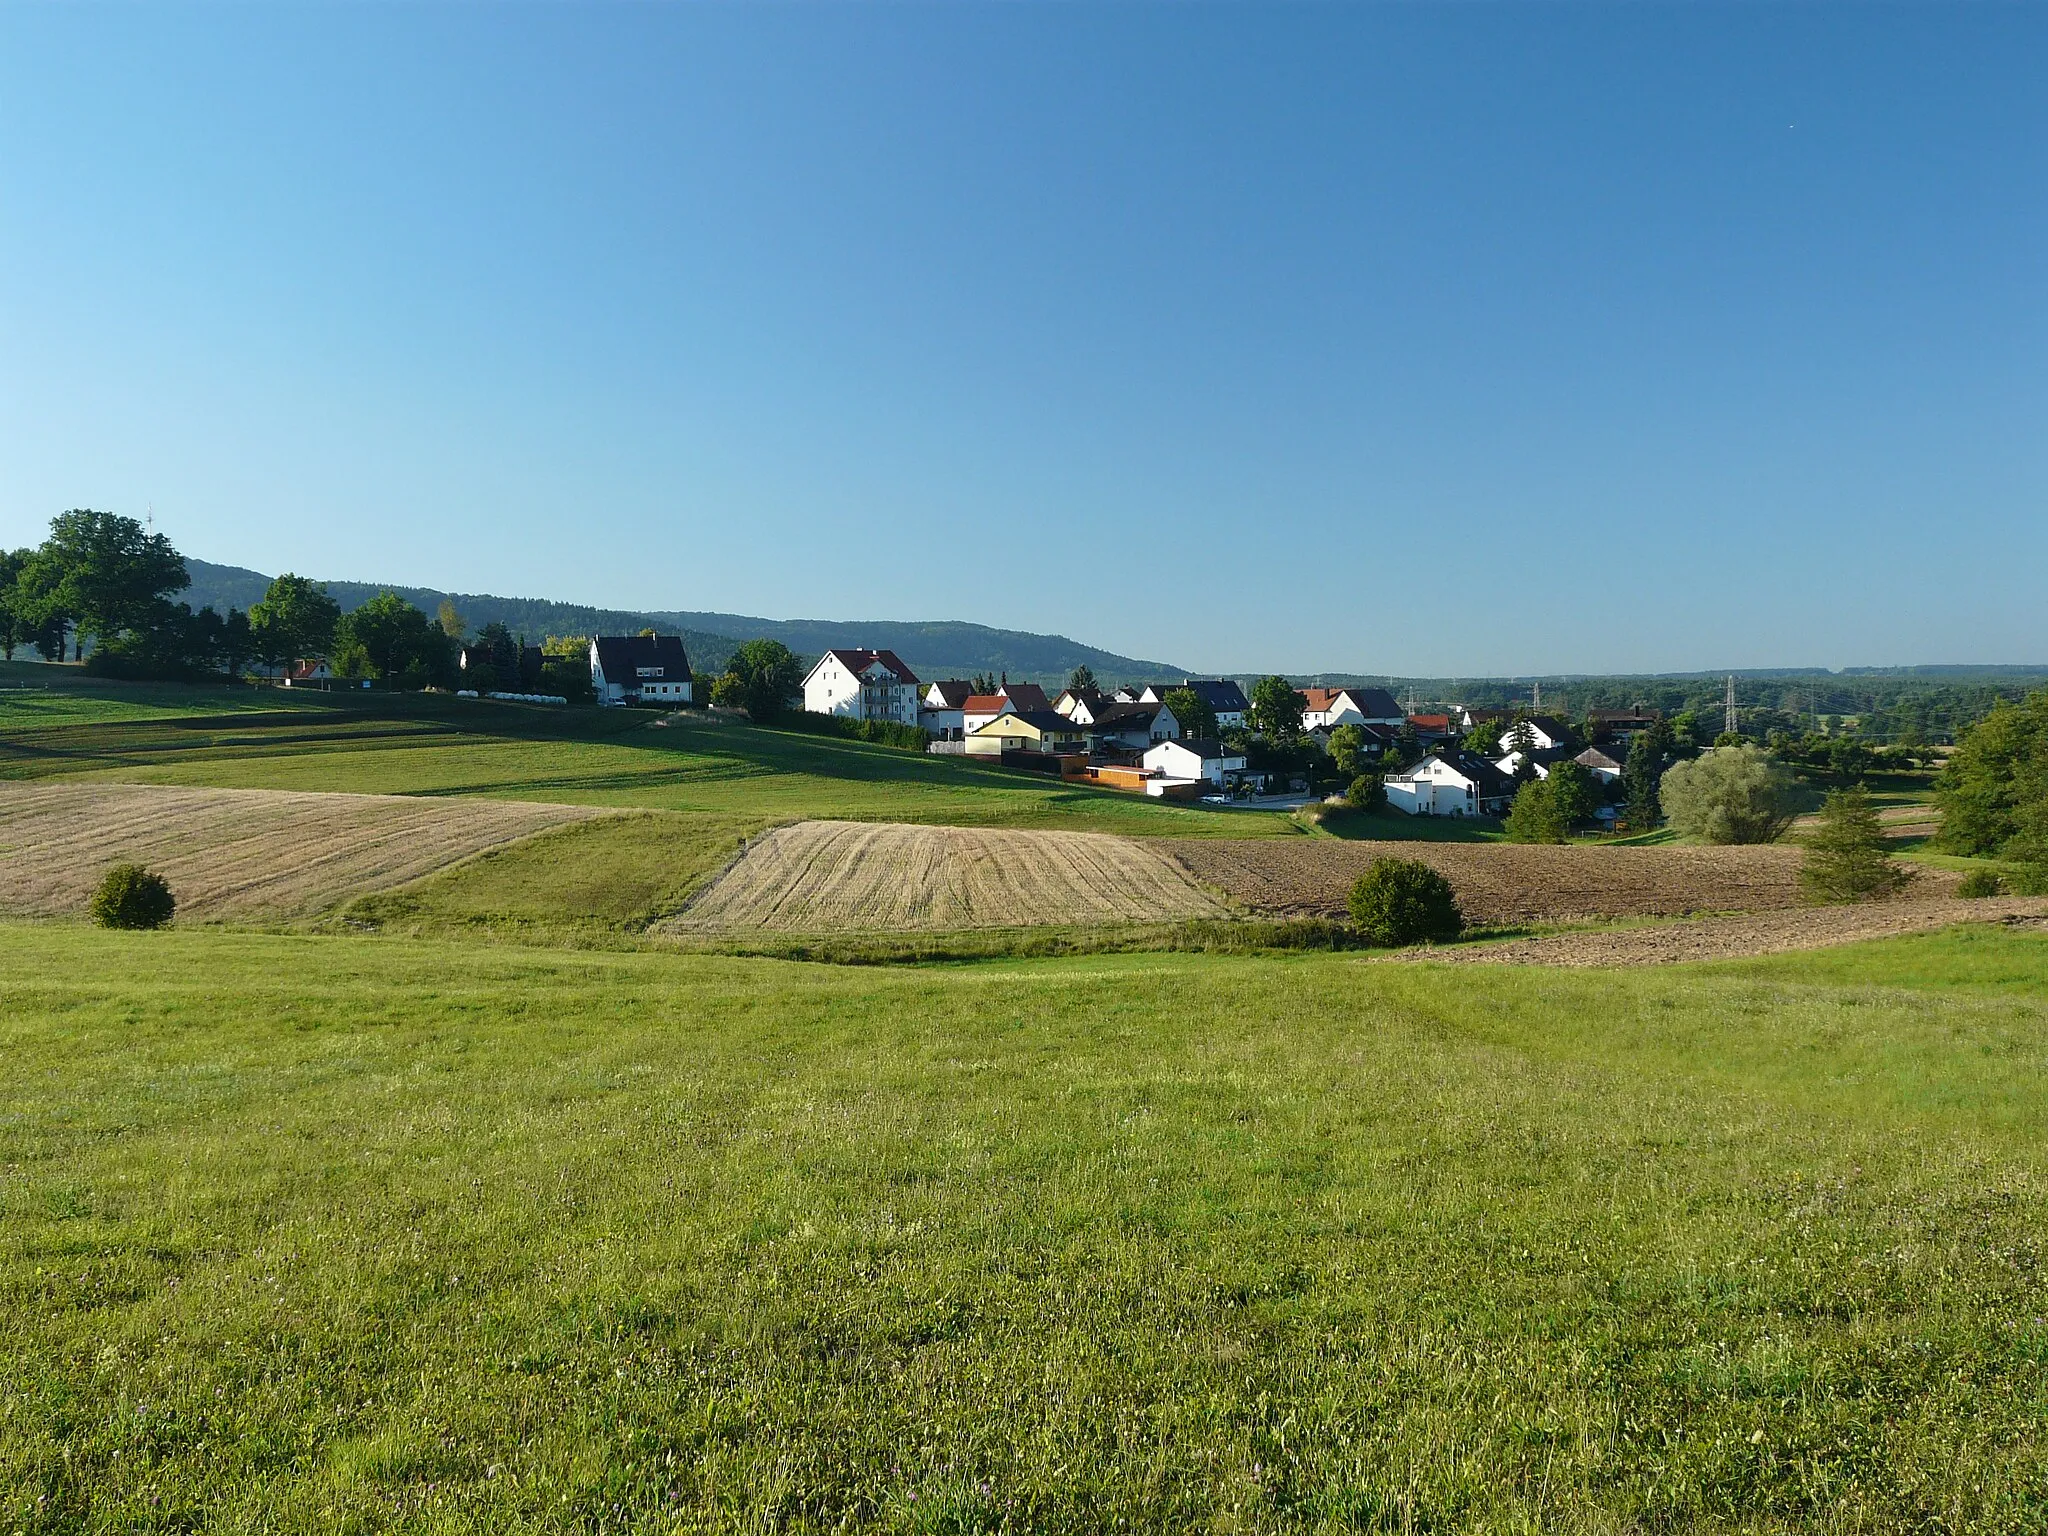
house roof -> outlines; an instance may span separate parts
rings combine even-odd
[[[688,659],[680,636],[598,636],[593,642],[599,664],[608,683],[631,687],[637,680],[637,669],[641,667],[660,667],[665,680],[687,680],[691,677]]]
[[[1408,723],[1420,730],[1432,730],[1449,732],[1451,723],[1448,714],[1418,714],[1406,716]]]
[[[1574,760],[1591,767],[1595,760],[1618,771],[1626,766],[1627,750],[1617,743],[1592,746],[1577,754]]]
[[[1240,686],[1234,681],[1223,679],[1190,679],[1185,680],[1182,686],[1195,693],[1200,700],[1216,713],[1243,713],[1249,710],[1250,705]]]
[[[1069,734],[1075,730],[1074,722],[1050,710],[1005,708],[994,720],[979,728],[975,734],[1002,734],[994,729],[1006,718],[1014,718],[1031,726],[1037,731],[1055,734]]]
[[[917,686],[920,680],[892,651],[855,648],[834,648],[826,651],[820,658],[821,663],[827,656],[834,659],[857,676],[865,672],[870,666],[879,663],[889,671],[899,683]]]
[[[1592,709],[1587,717],[1595,724],[1653,724],[1663,719],[1663,711],[1637,706],[1626,710],[1608,709]]]
[[[1518,725],[1524,721],[1554,739],[1560,739],[1569,734],[1567,726],[1555,717],[1545,714],[1519,715],[1513,724]],[[1515,727],[1511,726],[1502,732],[1503,745],[1512,739]]]
[[[973,693],[973,684],[968,680],[951,679],[930,683],[925,691],[928,703],[932,694],[936,691],[941,702],[936,707],[951,709],[962,709]]]
[[[1024,682],[1012,684],[1006,682],[999,690],[999,694],[1020,710],[1045,710],[1050,708],[1050,703],[1042,687],[1034,683]]]
[[[1453,753],[1436,755],[1475,782],[1480,796],[1488,798],[1513,794],[1518,786],[1512,776],[1504,772],[1494,763],[1472,753],[1460,751]]]
[[[1305,698],[1307,710],[1322,712],[1330,709],[1335,706],[1337,700],[1344,694],[1345,690],[1319,687],[1306,687],[1297,691]]]
[[[961,706],[965,713],[997,715],[1014,707],[1009,699],[1001,695],[983,695],[975,694],[964,699]]]
[[[1184,738],[1179,740],[1159,743],[1149,750],[1157,751],[1170,746],[1192,753],[1205,761],[1241,757],[1242,754],[1226,746],[1221,740],[1214,738]]]
[[[1148,727],[1165,706],[1160,704],[1125,703],[1114,704],[1097,716],[1095,724],[1098,728]]]

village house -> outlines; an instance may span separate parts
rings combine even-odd
[[[1098,689],[1088,688],[1076,690],[1070,688],[1062,692],[1054,702],[1053,707],[1055,711],[1083,725],[1093,724],[1103,712],[1112,707],[1114,701]]]
[[[1554,716],[1540,715],[1521,715],[1502,727],[1500,738],[1504,748],[1526,736],[1529,744],[1539,751],[1545,751],[1565,745],[1569,739],[1569,728]]]
[[[1384,689],[1307,687],[1296,691],[1304,698],[1303,728],[1312,732],[1326,732],[1345,725],[1372,725],[1398,729],[1405,717],[1399,703]]]
[[[1385,778],[1384,785],[1389,805],[1410,815],[1469,816],[1497,816],[1505,813],[1519,786],[1494,764],[1474,754],[1457,751],[1430,754],[1412,768]]]
[[[962,706],[964,734],[969,737],[1008,710],[1025,711],[1051,711],[1052,707],[1040,686],[1029,683],[1010,684],[1006,679],[992,695],[973,695],[964,700]]]
[[[1170,709],[1162,703],[1120,703],[1112,706],[1087,729],[1091,745],[1094,751],[1140,753],[1161,742],[1176,739],[1181,735],[1180,726]]]
[[[591,683],[598,703],[608,705],[643,703],[683,704],[692,701],[692,674],[682,642],[679,636],[638,635],[597,637],[590,642]]]
[[[1448,713],[1418,713],[1408,715],[1404,721],[1423,741],[1440,741],[1459,734]]]
[[[316,686],[330,681],[335,675],[328,660],[324,658],[313,658],[294,662],[284,670],[283,682],[286,687]]]
[[[1589,711],[1588,722],[1591,733],[1597,738],[1620,738],[1624,747],[1634,734],[1651,728],[1663,721],[1663,713],[1658,710],[1636,706],[1626,710],[1596,709]]]
[[[1245,769],[1245,757],[1215,738],[1187,738],[1163,741],[1147,749],[1142,756],[1143,767],[1156,773],[1160,781],[1167,784],[1204,781],[1218,789],[1223,788]]]
[[[845,648],[825,651],[803,682],[804,709],[809,712],[862,720],[890,721],[913,726],[919,725],[920,685],[918,678],[892,651]]]
[[[1080,754],[1087,750],[1086,729],[1051,709],[1006,710],[970,732],[964,737],[967,755],[1000,757],[1004,752],[1026,752],[1046,754]]]
[[[925,687],[919,711],[919,723],[936,741],[962,741],[965,733],[964,706],[974,690],[970,681],[953,679],[934,682]]]
[[[1552,746],[1530,750],[1526,755],[1532,764],[1535,778],[1546,779],[1553,764],[1572,755],[1569,746]],[[1496,766],[1504,773],[1514,777],[1519,771],[1525,754],[1519,749],[1511,749],[1496,761]]]
[[[1601,782],[1612,783],[1622,776],[1626,764],[1627,746],[1619,742],[1606,742],[1590,747],[1579,753],[1573,760],[1588,768]]]

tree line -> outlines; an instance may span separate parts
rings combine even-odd
[[[458,684],[587,696],[589,687],[582,640],[545,658],[540,676],[524,677],[523,648],[502,626],[486,626],[475,647],[485,667],[466,678],[460,665],[464,627],[449,605],[437,620],[388,590],[346,613],[323,585],[289,572],[279,575],[247,613],[231,606],[225,614],[176,600],[191,583],[184,558],[166,537],[118,514],[78,508],[58,515],[41,545],[0,554],[0,649],[10,661],[22,647],[33,647],[45,660],[81,662],[99,674],[139,679],[202,680],[240,675],[252,662],[280,668],[324,658],[337,676],[405,689]]]

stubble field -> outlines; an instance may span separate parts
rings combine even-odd
[[[0,784],[0,913],[31,916],[76,915],[107,868],[124,860],[145,864],[168,878],[183,918],[280,919],[310,915],[356,896],[400,886],[491,848],[559,826],[607,814],[591,808],[534,803],[44,781]]]
[[[750,843],[743,855],[663,928],[676,932],[747,930],[794,932],[952,930],[1059,923],[1153,922],[1228,917],[1232,909],[1157,850],[1155,842],[1093,834],[811,821],[773,830]]]

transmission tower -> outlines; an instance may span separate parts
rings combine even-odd
[[[1736,700],[1736,690],[1735,679],[1732,674],[1727,677],[1724,694],[1724,731],[1729,734],[1739,733],[1739,712]]]
[[[1540,679],[1532,683],[1532,713],[1540,713],[1542,708],[1541,689]]]

